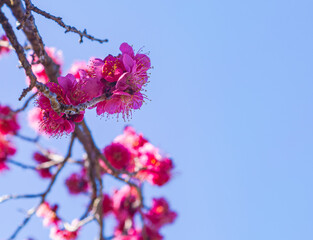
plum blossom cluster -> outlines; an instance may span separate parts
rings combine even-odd
[[[9,158],[15,154],[16,150],[11,140],[13,135],[17,134],[17,133],[20,128],[20,126],[17,121],[17,115],[11,110],[9,106],[1,105],[0,106],[0,172],[8,169],[7,161]]]
[[[112,239],[117,240],[141,240],[145,239],[160,240],[164,238],[160,232],[161,228],[166,225],[174,222],[177,216],[177,213],[171,210],[167,201],[165,198],[154,198],[152,201],[152,205],[150,208],[142,209],[140,208],[138,191],[133,187],[127,185],[113,192],[112,196],[105,194],[103,196],[103,205],[102,209],[104,218],[112,215],[116,220],[116,226],[114,230]],[[50,239],[55,240],[76,240],[80,229],[77,218],[72,221],[72,227],[67,226],[66,228],[60,217],[57,215],[58,205],[51,206],[48,202],[43,202],[36,212],[37,216],[43,218],[43,225],[46,227],[50,227]],[[140,228],[135,220],[136,215],[141,215],[143,221],[142,222]]]
[[[140,109],[146,97],[142,92],[145,85],[147,84],[149,76],[147,72],[151,66],[149,57],[145,54],[139,53],[135,54],[133,48],[125,42],[120,47],[121,53],[117,56],[109,55],[103,59],[95,58],[91,59],[88,66],[83,62],[76,62],[71,68],[66,76],[58,78],[58,83],[49,82],[48,77],[42,65],[38,64],[33,65],[33,70],[40,82],[45,83],[51,93],[55,94],[60,104],[75,106],[84,106],[83,110],[68,113],[62,112],[56,112],[52,106],[51,99],[41,92],[36,103],[41,111],[41,115],[37,114],[39,132],[43,132],[51,136],[58,136],[71,133],[75,130],[75,124],[82,121],[85,113],[84,109],[89,108],[95,108],[98,115],[109,114],[121,114],[124,119],[130,117],[132,110]],[[57,64],[61,65],[62,61],[56,55],[54,50],[46,48],[48,54]],[[35,61],[39,59],[33,57]],[[62,72],[60,67],[60,75]]]
[[[150,60],[147,55],[139,53],[135,54],[133,48],[126,43],[122,43],[120,47],[122,53],[117,56],[108,55],[104,60],[98,59],[92,59],[88,71],[87,69],[87,74],[95,77],[99,79],[103,86],[102,93],[106,95],[107,99],[101,102],[96,105],[98,115],[105,113],[109,114],[122,113],[123,117],[128,117],[130,114],[132,109],[138,109],[141,107],[144,100],[144,96],[141,91],[143,87],[148,81],[148,76],[147,71],[151,68]]]
[[[153,199],[152,206],[146,209],[140,209],[138,191],[133,187],[127,185],[114,192],[111,201],[106,200],[108,206],[112,207],[110,212],[106,207],[106,216],[110,213],[114,216],[117,222],[114,232],[114,239],[117,240],[121,239],[128,240],[137,240],[148,239],[157,240],[164,239],[160,232],[161,228],[165,225],[173,223],[177,216],[176,212],[170,210],[168,202],[163,198]],[[141,215],[143,222],[139,228],[135,220],[137,215]]]
[[[123,134],[116,137],[110,145],[104,148],[103,154],[111,164],[113,166],[118,169],[122,169],[132,173],[134,178],[136,178],[140,181],[146,181],[153,185],[162,186],[170,180],[174,166],[172,160],[168,157],[163,155],[159,149],[153,145],[146,139],[144,138],[142,134],[137,134],[133,127],[127,126],[124,130]]]
[[[116,226],[114,230],[114,239],[117,240],[121,239],[126,240],[140,240],[148,238],[154,240],[164,239],[160,232],[163,226],[174,222],[177,216],[176,212],[170,210],[169,204],[165,198],[153,198],[151,208],[143,208],[141,202],[139,193],[136,187],[130,185],[126,185],[119,190],[115,190],[112,194],[104,193],[102,205],[103,217],[112,216],[116,219]],[[173,164],[170,158],[162,156],[159,149],[154,146],[141,134],[136,133],[134,128],[127,126],[122,135],[117,136],[112,143],[103,149],[103,154],[112,166],[119,171],[126,172],[131,175],[131,180],[141,185],[146,181],[153,185],[161,186],[168,182],[172,176]],[[65,183],[70,194],[75,195],[92,191],[88,183],[88,178],[84,166],[80,172],[71,174],[66,180]],[[103,169],[103,174],[111,172],[107,165],[100,159],[100,164]],[[143,221],[139,226],[135,216],[140,216]]]
[[[127,172],[131,174],[133,180],[137,182],[149,182],[151,185],[162,186],[170,180],[173,174],[174,165],[172,160],[167,155],[161,154],[161,150],[148,141],[142,134],[138,134],[132,126],[127,126],[122,134],[116,137],[113,142],[103,149],[103,154],[108,161],[115,169]],[[86,174],[86,169],[82,168],[81,172],[74,173],[66,179],[66,184],[70,193],[75,194],[87,192],[88,188],[88,178]],[[111,174],[110,168],[99,158],[99,163],[103,170],[102,174],[108,173]]]
[[[120,52],[117,56],[109,55],[104,58],[91,58],[88,65],[82,61],[75,62],[67,73],[63,75],[63,58],[62,53],[54,48],[45,47],[45,51],[55,64],[59,66],[57,74],[57,82],[50,80],[43,64],[45,59],[37,56],[32,52],[23,63],[29,62],[32,70],[37,80],[36,86],[33,90],[37,96],[34,107],[28,114],[29,125],[35,130],[38,135],[59,136],[71,134],[71,141],[66,157],[59,156],[46,149],[37,141],[19,134],[20,126],[17,120],[17,111],[12,111],[8,106],[0,105],[0,171],[7,169],[9,161],[23,168],[35,170],[40,177],[51,181],[42,194],[18,195],[0,197],[0,202],[10,199],[19,198],[39,198],[38,206],[34,208],[37,216],[43,220],[43,226],[50,228],[50,240],[76,240],[84,225],[95,220],[99,226],[100,239],[127,240],[159,240],[164,239],[161,231],[163,226],[173,223],[177,217],[177,213],[171,209],[168,201],[162,197],[145,200],[143,196],[143,186],[147,183],[154,186],[161,187],[168,183],[173,177],[174,166],[172,159],[146,139],[141,133],[137,133],[134,128],[127,126],[122,134],[118,136],[108,145],[102,149],[98,149],[85,122],[83,122],[85,111],[93,108],[98,116],[120,114],[124,120],[130,118],[133,110],[140,109],[147,97],[144,93],[144,88],[148,82],[151,65],[149,57],[139,51],[135,53],[132,47],[126,43],[121,43]],[[64,179],[64,183],[69,193],[74,197],[89,197],[89,202],[82,217],[73,220],[71,224],[63,221],[58,213],[58,204],[52,205],[47,202],[47,197],[61,171],[67,162],[78,164],[80,170],[72,173]],[[34,167],[20,162],[9,160],[17,151],[11,140],[13,136],[35,143],[38,150],[33,153]],[[87,153],[82,160],[74,160],[72,154],[72,147],[75,139],[79,140]],[[109,191],[102,180],[110,176],[123,183],[122,187]],[[109,218],[115,220],[115,226],[108,237],[104,239],[104,220]],[[0,55],[9,52],[11,47],[6,36],[1,36]],[[12,236],[16,235],[24,225],[21,225]],[[32,215],[26,217],[25,225]],[[29,86],[30,80],[27,76],[26,81]],[[19,111],[27,107],[27,102]]]
[[[132,127],[127,126],[122,135],[117,136],[109,146],[105,147],[103,153],[112,166],[118,169],[127,171],[132,174],[132,178],[141,184],[146,181],[153,185],[162,186],[170,180],[172,175],[173,164],[171,159],[160,154],[160,150],[151,144],[142,134],[138,134]],[[165,198],[157,198],[153,199],[152,207],[148,209],[140,209],[140,197],[135,187],[127,185],[120,189],[115,191],[111,202],[107,200],[109,207],[112,202],[112,212],[117,221],[117,226],[115,230],[115,239],[131,240],[134,239],[138,240],[143,239],[147,236],[151,239],[155,240],[164,239],[160,233],[160,229],[165,225],[174,222],[177,216],[176,212],[170,210],[169,205]],[[141,228],[136,225],[135,216],[140,214],[144,222]],[[102,166],[109,172],[108,167],[102,163]],[[106,209],[106,214],[109,212]]]

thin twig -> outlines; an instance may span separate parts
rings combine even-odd
[[[13,240],[17,235],[26,225],[31,218],[40,206],[45,201],[46,197],[51,190],[57,178],[57,177],[65,165],[67,161],[70,157],[72,152],[72,149],[75,138],[75,134],[72,134],[71,140],[70,143],[67,154],[63,162],[59,165],[57,170],[55,174],[52,176],[51,181],[48,186],[46,190],[42,194],[28,195],[23,195],[12,197],[8,196],[5,200],[21,198],[26,198],[41,197],[41,199],[39,203],[28,215],[23,221],[17,228],[8,240]]]
[[[38,194],[34,194],[18,195],[5,195],[0,197],[0,203],[3,203],[9,200],[18,199],[36,198],[37,198],[42,196],[42,193]]]
[[[11,10],[14,16],[19,23],[24,22],[22,29],[26,36],[32,48],[38,57],[41,61],[41,62],[44,67],[50,82],[58,83],[57,79],[60,73],[60,66],[53,61],[49,56],[45,50],[44,44],[36,25],[33,15],[30,13],[28,18],[27,15],[28,15],[21,1],[22,0],[1,0],[6,3]]]
[[[33,208],[29,210],[28,213],[27,217],[25,218],[24,219],[20,225],[19,225],[15,231],[10,237],[8,240],[13,240],[17,235],[22,228],[24,228],[28,222],[37,210],[39,208]]]
[[[22,107],[18,109],[13,111],[13,113],[17,113],[25,110],[27,107],[30,101],[37,96],[38,92],[35,93],[27,99],[28,100],[24,103],[23,107]]]
[[[36,167],[24,164],[19,162],[12,159],[8,159],[7,162],[15,165],[20,167],[24,169],[29,169],[36,170]]]
[[[82,43],[83,41],[83,37],[85,37],[93,41],[96,41],[100,43],[108,42],[108,39],[100,39],[96,38],[89,34],[87,34],[87,30],[85,28],[84,31],[82,31],[76,30],[78,29],[72,26],[68,25],[67,25],[63,22],[61,17],[57,17],[40,9],[32,4],[30,0],[24,0],[26,4],[27,8],[28,8],[37,13],[43,16],[48,19],[55,21],[57,24],[65,29],[66,29],[65,33],[69,32],[73,32],[78,34],[80,37],[80,38],[79,42]]]
[[[29,142],[36,143],[39,141],[40,137],[39,135],[34,138],[29,137],[22,135],[18,133],[16,133],[15,136],[21,139]]]

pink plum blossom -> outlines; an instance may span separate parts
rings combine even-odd
[[[114,141],[122,144],[128,148],[133,154],[137,156],[138,154],[138,149],[148,142],[147,139],[144,138],[142,134],[138,134],[133,127],[129,126],[126,126],[123,133],[115,138]]]
[[[51,205],[47,202],[45,202],[41,204],[37,210],[36,213],[37,216],[43,218],[43,225],[46,226],[57,226],[61,221],[59,217],[57,216],[56,212],[58,208],[58,205],[49,206]]]
[[[49,237],[53,240],[73,240],[77,239],[78,235],[78,230],[74,231],[70,231],[65,229],[62,229],[57,226],[53,226],[50,231],[50,235]]]
[[[147,181],[151,184],[161,186],[168,182],[172,176],[172,171],[174,167],[172,160],[168,157],[162,155],[159,149],[150,143],[144,138],[142,134],[138,134],[132,127],[128,126],[125,129],[123,134],[116,137],[114,140],[115,143],[119,143],[125,146],[131,153],[132,159],[131,163],[133,163],[136,167],[128,167],[127,170],[131,171],[132,169],[137,170],[141,170],[135,175],[138,179]]]
[[[127,220],[134,222],[133,221],[134,215],[136,214],[139,209],[140,205],[140,201],[137,190],[133,187],[128,186],[130,185],[126,185],[120,189],[115,191],[112,198],[113,200],[113,211],[115,216],[119,223],[119,228],[122,229]]]
[[[69,73],[74,75],[76,79],[80,79],[82,77],[80,73],[82,69],[83,70],[87,70],[87,65],[85,61],[75,61],[72,65],[69,71]]]
[[[33,64],[32,65],[32,70],[36,77],[38,82],[45,83],[49,82],[49,78],[46,72],[44,67],[41,63],[37,63],[39,59],[38,58],[36,55],[30,54],[28,57],[28,61],[31,63],[35,63]],[[45,47],[45,49],[48,55],[52,60],[55,63],[60,66],[59,71],[59,75],[63,74],[62,73],[63,58],[62,53],[59,49],[59,51],[52,47]],[[30,82],[30,80],[27,76],[26,81],[27,84],[31,83]]]
[[[153,229],[158,230],[163,226],[167,224],[173,223],[177,216],[177,213],[169,209],[169,205],[165,198],[160,198],[158,199],[154,198],[152,206],[150,210],[145,214],[145,218],[149,223],[149,227]]]
[[[159,149],[155,147],[150,143],[146,143],[144,146],[139,149],[139,156],[140,154],[139,160],[142,165],[143,170],[138,173],[138,177],[142,179],[144,179],[154,185],[162,186],[163,185],[169,181],[171,177],[171,171],[174,167],[171,159],[166,157],[164,157],[159,153]]]
[[[43,112],[40,107],[36,107],[32,109],[28,112],[28,123],[30,127],[38,133],[42,134],[46,134],[41,130],[40,125],[40,124],[43,120]]]
[[[108,55],[104,60],[96,58],[91,59],[87,69],[86,74],[90,77],[98,79],[102,84],[102,91],[101,95],[105,95],[106,99],[96,105],[96,110],[98,115],[101,115],[105,113],[110,114],[117,114],[121,113],[124,119],[131,117],[131,111],[138,109],[141,107],[146,97],[141,93],[143,86],[147,83],[148,77],[147,71],[150,69],[150,60],[147,55],[139,53],[135,55],[132,47],[126,43],[122,43],[120,47],[122,53],[117,56]]]

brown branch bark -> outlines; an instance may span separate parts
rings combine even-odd
[[[45,70],[51,82],[57,83],[57,79],[59,75],[59,70],[60,66],[54,63],[52,59],[48,55],[45,50],[43,41],[36,26],[34,18],[31,12],[27,13],[21,1],[22,0],[16,0],[12,1],[8,0],[5,0],[6,4],[8,5],[12,12],[15,18],[21,23],[23,23],[22,29],[36,54],[45,68]]]
[[[29,87],[23,90],[23,92],[19,100],[26,96],[26,95],[35,85],[37,81],[36,77],[32,71],[31,66],[28,61],[24,52],[24,49],[20,43],[19,43],[15,34],[12,27],[8,21],[8,20],[1,10],[0,11],[0,21],[1,25],[13,47],[14,48],[23,67],[27,76],[29,76],[31,80],[31,83]]]

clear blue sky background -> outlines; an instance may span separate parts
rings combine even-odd
[[[313,72],[312,68],[313,58],[313,2],[309,0],[273,0],[251,1],[246,0],[158,1],[133,0],[95,1],[68,0],[40,1],[36,0],[35,5],[63,17],[64,21],[99,37],[108,37],[110,42],[102,45],[85,40],[83,44],[78,44],[78,36],[70,33],[66,34],[54,23],[36,15],[36,21],[47,46],[54,46],[63,50],[66,70],[75,59],[88,60],[92,55],[102,58],[109,54],[117,54],[119,45],[125,41],[131,44],[137,49],[143,46],[145,51],[150,51],[153,68],[147,94],[151,100],[133,115],[133,119],[127,122],[97,118],[92,110],[87,116],[87,121],[93,132],[98,145],[105,146],[117,135],[121,133],[125,124],[130,124],[154,143],[172,156],[176,165],[175,174],[171,183],[162,188],[146,187],[147,202],[154,196],[166,196],[179,215],[175,224],[162,229],[166,239],[245,240],[311,240],[313,236],[313,151],[313,117],[312,110]],[[1,102],[17,107],[21,105],[16,100],[25,85],[23,71],[16,68],[16,57],[12,55],[0,60],[0,70],[2,74]],[[37,177],[13,167],[13,171],[5,173],[0,179],[0,194],[38,192],[45,188],[48,182],[41,183]],[[65,202],[60,209],[61,216],[68,220],[80,216],[87,201],[85,197],[71,197],[62,187],[63,180],[74,170],[68,167],[60,177],[56,188],[47,199],[52,202],[59,201]],[[23,218],[23,210],[32,206],[38,201],[22,200],[0,204],[0,239],[6,238]],[[43,240],[48,238],[48,230],[41,227],[41,221],[34,218],[18,239],[28,236]],[[32,145],[17,141],[19,152],[15,159],[31,163]],[[94,239],[97,233],[94,226],[88,225],[80,239]],[[54,141],[56,151],[64,153],[69,138]],[[34,135],[25,122],[22,132],[29,135]],[[76,157],[81,155],[81,147],[76,143]],[[111,180],[105,179],[106,189],[111,189]]]

